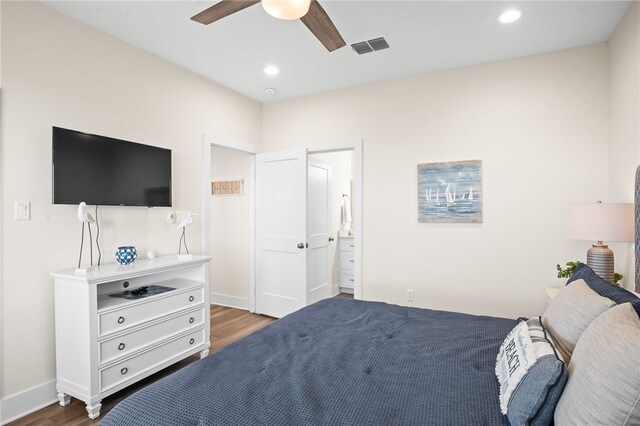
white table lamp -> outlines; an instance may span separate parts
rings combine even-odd
[[[634,205],[630,203],[603,203],[599,202],[590,204],[573,204],[568,207],[566,213],[566,234],[571,239],[598,241],[587,252],[587,263],[597,274],[608,282],[613,283],[614,275],[614,254],[603,241],[616,242],[626,242],[634,240]]]

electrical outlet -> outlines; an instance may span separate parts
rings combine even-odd
[[[176,216],[177,218],[175,211],[171,210],[173,211],[169,211],[168,215],[166,220],[168,224],[174,224],[176,221]]]
[[[407,301],[414,301],[414,295],[415,297],[414,290],[415,289],[407,289],[406,291]]]

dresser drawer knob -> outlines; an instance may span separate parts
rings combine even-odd
[[[194,323],[195,319],[194,317],[190,317],[189,322],[190,324]]]
[[[189,342],[190,344],[194,344],[195,340],[194,338],[191,338]]]
[[[120,371],[122,375],[123,375],[127,374],[128,370],[129,369],[125,367],[120,370]]]
[[[120,324],[124,323],[125,319],[123,316],[120,316],[117,320],[118,323]]]
[[[194,301],[195,297],[194,299],[194,296],[190,296],[189,299],[190,302]]]
[[[349,262],[354,263],[354,260],[349,260]]]
[[[118,346],[119,351],[120,350],[123,350],[125,348],[125,344],[124,343],[120,343]]]
[[[354,279],[349,279],[350,282],[354,282]]]

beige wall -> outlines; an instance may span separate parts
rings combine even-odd
[[[554,264],[584,257],[588,244],[564,238],[562,226],[563,209],[569,203],[602,199],[629,201],[631,168],[640,161],[638,133],[638,6],[637,1],[609,43],[313,96],[263,106],[242,96],[32,2],[0,2],[0,70],[2,94],[0,114],[1,231],[0,324],[4,324],[0,346],[0,395],[11,395],[54,378],[53,294],[48,272],[74,265],[80,235],[74,206],[51,206],[51,125],[59,125],[173,149],[174,209],[200,211],[202,133],[211,134],[273,150],[316,145],[341,139],[364,138],[364,298],[406,304],[405,289],[415,288],[416,306],[509,316],[540,314],[545,304],[544,287],[558,284]],[[466,159],[483,159],[484,223],[477,225],[416,224],[416,163]],[[161,255],[175,252],[180,233],[164,222],[168,209],[104,207],[102,243],[107,261],[118,244],[129,243]],[[13,222],[14,201],[32,201],[32,221]],[[189,228],[190,250],[200,252],[201,221]],[[245,296],[236,288],[223,290],[239,297]]]
[[[58,13],[36,2],[2,2],[2,60],[3,98],[0,160],[2,187],[2,251],[4,255],[1,279],[4,302],[1,308],[4,325],[2,336],[4,351],[2,383],[5,397],[52,379],[55,375],[53,316],[53,286],[48,272],[74,266],[78,254],[80,226],[75,216],[75,206],[51,205],[51,125],[60,126],[173,149],[173,201],[175,210],[201,211],[202,135],[207,133],[258,146],[261,138],[262,108],[260,104]],[[166,225],[167,208],[108,207],[101,210],[103,260],[111,262],[115,248],[124,243],[135,245],[143,256],[150,248],[158,255],[175,253],[179,238],[175,225]],[[14,201],[31,201],[33,220],[19,223],[13,220]],[[201,252],[201,221],[197,220],[188,231],[191,251]]]
[[[609,117],[610,121],[609,138],[609,200],[613,202],[634,202],[634,179],[636,167],[640,164],[640,3],[636,1],[631,6],[608,43],[609,51]],[[634,261],[632,244],[617,243],[612,245],[616,258],[616,270],[625,276],[625,284],[627,288],[634,288]]]
[[[212,147],[211,158],[211,181],[244,180],[244,192],[242,196],[222,196],[210,197],[211,209],[211,254],[213,258],[210,270],[211,276],[211,284],[212,302],[248,307],[249,285],[250,225],[250,196],[248,183],[251,160],[250,154],[223,148]]]
[[[363,227],[363,298],[405,304],[406,288],[415,288],[415,306],[515,317],[541,314],[546,304],[545,287],[560,284],[555,275],[555,263],[586,256],[587,243],[567,240],[563,233],[563,210],[568,203],[606,198],[608,191],[608,146],[608,79],[607,48],[604,44],[429,75],[264,105],[263,147],[264,151],[319,145],[327,141],[350,138],[364,138]],[[416,169],[417,163],[477,159],[483,160],[484,220],[482,224],[417,224]]]

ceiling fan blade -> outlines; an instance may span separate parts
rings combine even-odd
[[[316,0],[312,0],[310,6],[308,13],[300,19],[322,44],[331,52],[346,45],[344,40],[329,17],[324,9]]]
[[[220,19],[230,15],[251,6],[260,2],[260,0],[221,0],[221,1],[206,9],[192,17],[191,20],[207,25]]]

